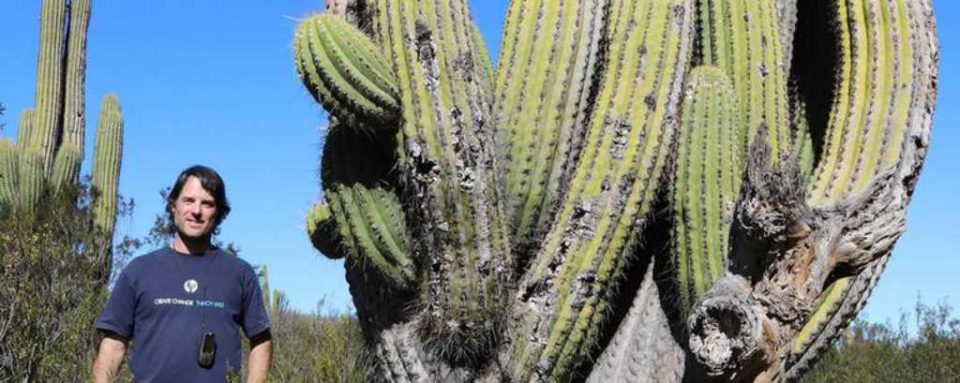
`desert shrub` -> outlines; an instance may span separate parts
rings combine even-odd
[[[804,378],[807,382],[960,382],[960,319],[953,316],[952,308],[943,303],[931,306],[918,302],[912,316],[904,313],[896,327],[890,323],[878,324],[857,320],[839,341],[824,355],[823,360]],[[916,320],[917,332],[913,334],[907,329],[910,319]]]
[[[0,381],[74,381],[87,374],[94,354],[97,335],[92,327],[107,295],[106,285],[110,277],[113,251],[111,239],[96,228],[90,209],[92,199],[87,186],[82,185],[74,189],[45,195],[36,209],[31,214],[15,213],[10,207],[0,207]],[[124,246],[118,252],[128,251]]]

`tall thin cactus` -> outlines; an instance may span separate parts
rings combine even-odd
[[[41,8],[40,29],[40,43],[36,89],[36,108],[26,110],[20,114],[16,144],[4,138],[0,147],[0,178],[0,205],[13,209],[27,219],[31,217],[34,207],[45,193],[58,193],[80,182],[80,171],[84,156],[86,44],[91,10],[90,0],[44,0]],[[122,145],[122,121],[116,96],[108,94],[102,104],[92,171],[93,186],[98,196],[94,206],[96,224],[107,234],[112,236],[118,205],[118,183]]]
[[[641,381],[726,379],[771,381],[792,380],[802,374],[863,305],[904,226],[904,212],[927,147],[936,87],[937,47],[930,2],[903,0],[746,1],[742,0],[552,0],[510,2],[498,68],[492,68],[465,1],[355,0],[334,2],[327,13],[305,19],[295,34],[296,64],[305,86],[332,117],[321,163],[325,198],[308,216],[307,229],[316,248],[333,258],[346,257],[346,275],[364,329],[385,381]]]

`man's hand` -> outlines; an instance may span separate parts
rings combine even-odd
[[[92,369],[93,381],[96,383],[108,383],[113,381],[124,359],[128,343],[127,339],[115,333],[106,331],[99,347],[97,356]]]
[[[260,383],[265,382],[272,360],[272,346],[270,330],[266,330],[254,336],[250,340],[250,344],[251,348],[248,359],[248,367],[246,383]]]

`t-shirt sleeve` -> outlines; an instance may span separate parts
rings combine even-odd
[[[96,329],[111,331],[125,338],[130,339],[133,333],[136,302],[136,295],[133,287],[126,272],[122,272],[118,279],[102,313],[95,325]]]
[[[256,274],[249,265],[245,265],[245,271],[243,281],[242,323],[241,324],[245,335],[250,338],[261,333],[270,327],[268,317],[265,308],[263,304],[261,288]]]

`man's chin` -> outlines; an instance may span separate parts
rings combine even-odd
[[[178,235],[183,241],[196,243],[197,242],[205,242],[209,241],[210,237],[210,233],[201,231],[190,231],[178,230]]]

